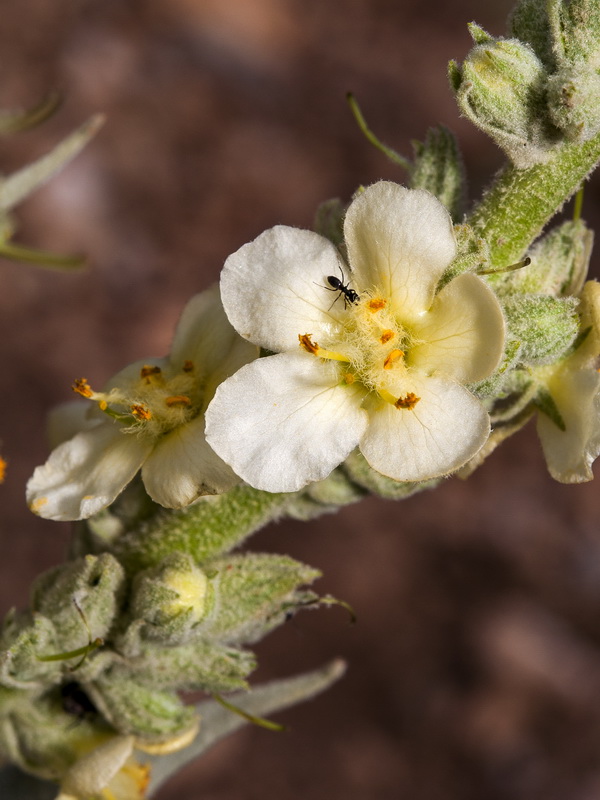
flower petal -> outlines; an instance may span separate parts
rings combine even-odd
[[[402,319],[410,320],[431,306],[436,286],[444,271],[456,255],[456,246],[451,219],[445,207],[431,194],[423,190],[410,190],[393,182],[381,181],[365,189],[350,205],[345,218],[344,229],[350,263],[358,291],[371,290],[381,291],[393,304],[392,311],[400,314]]]
[[[293,492],[314,481],[324,478],[345,459],[358,443],[367,425],[367,413],[359,407],[365,391],[355,385],[341,385],[339,364],[326,363],[306,353],[276,355],[260,359],[244,367],[220,386],[206,413],[208,443],[250,486],[272,492]]]
[[[218,284],[194,296],[187,304],[178,323],[171,349],[169,360],[175,369],[180,370],[185,361],[192,361],[197,370],[203,375],[219,379],[214,382],[215,389],[218,383],[258,356],[258,348],[241,338],[231,325],[222,306]],[[205,400],[207,405],[212,395]]]
[[[145,462],[142,469],[142,478],[147,492],[154,501],[168,508],[180,508],[188,505],[203,495],[211,495],[227,491],[240,482],[231,468],[220,459],[207,443],[204,434],[204,416],[199,416],[189,423],[174,430],[161,439]]]
[[[111,421],[107,421],[77,435],[54,450],[44,465],[37,467],[27,485],[27,501],[31,510],[41,517],[58,520],[72,520],[88,518],[110,504],[134,476],[150,451],[151,446],[132,435],[124,434],[119,427]]]
[[[450,281],[437,295],[429,311],[412,325],[412,334],[423,343],[412,348],[408,362],[427,374],[438,372],[462,383],[469,383],[481,380],[491,374],[500,362],[504,348],[505,324],[500,305],[491,289],[479,278],[471,274],[463,274]]]
[[[382,403],[371,411],[369,426],[360,443],[360,450],[371,466],[380,473],[398,481],[422,481],[452,473],[475,455],[485,442],[490,432],[489,417],[481,403],[462,386],[439,378],[416,377],[412,382],[419,400],[412,409],[398,409],[388,403]]]
[[[562,369],[556,369],[547,386],[559,410],[565,424],[565,431],[561,430],[546,414],[539,412],[537,423],[537,429],[549,471],[553,478],[563,483],[578,483],[593,480],[592,464],[600,454],[600,376],[594,368],[582,369],[572,368],[568,358]]]
[[[81,758],[72,765],[62,780],[61,789],[65,794],[80,798],[98,795],[105,788],[124,765],[133,751],[134,736],[118,735],[111,738]]]
[[[340,275],[339,256],[333,244],[316,233],[284,226],[277,226],[264,232],[252,242],[245,245],[227,259],[221,275],[221,293],[223,304],[230,321],[241,336],[256,344],[273,351],[297,350],[298,346],[298,335],[308,333],[317,336],[330,330],[337,322],[345,307],[327,287],[327,275]]]

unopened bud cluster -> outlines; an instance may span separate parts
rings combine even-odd
[[[450,61],[450,80],[462,112],[476,125],[490,135],[505,152],[516,167],[525,168],[548,160],[563,141],[582,142],[594,137],[600,129],[600,5],[594,0],[554,0],[520,0],[511,17],[510,38],[494,38],[474,24],[469,26],[475,45],[461,66]]]

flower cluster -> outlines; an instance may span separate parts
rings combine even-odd
[[[496,401],[510,393],[513,376],[523,373],[538,387],[534,406],[542,411],[538,426],[552,475],[566,482],[591,479],[590,466],[599,449],[599,379],[595,367],[599,337],[597,283],[587,283],[577,313],[574,298],[520,291],[519,278],[497,281],[494,292],[483,278],[459,264],[465,262],[448,210],[431,193],[381,181],[359,192],[344,214],[343,239],[338,245],[317,233],[278,225],[226,259],[219,292],[216,287],[193,298],[181,318],[169,358],[140,361],[118,373],[101,393],[93,391],[84,379],[74,385],[78,392],[95,403],[76,435],[59,446],[28,483],[28,499],[33,512],[55,519],[84,519],[110,504],[139,469],[149,497],[165,507],[184,507],[204,495],[225,492],[241,481],[267,492],[295,492],[330,475],[357,447],[373,470],[397,482],[423,482],[453,473],[475,457],[489,439]],[[509,358],[517,340],[518,358]]]

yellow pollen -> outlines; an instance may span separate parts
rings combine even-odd
[[[399,349],[393,349],[384,360],[384,369],[390,370],[396,361],[404,356],[404,352]]]
[[[375,298],[368,301],[367,307],[370,311],[375,312],[383,309],[386,305],[386,301],[382,298]]]
[[[189,372],[193,371],[194,367],[193,361],[189,360],[186,360],[183,365],[183,371],[185,372]]]
[[[5,476],[6,476],[7,462],[5,459],[0,456],[0,483],[4,482]]]
[[[300,346],[308,352],[314,355],[317,355],[320,349],[318,343],[312,343],[311,338],[312,334],[298,335]]]
[[[391,330],[388,329],[384,331],[380,337],[380,340],[381,344],[385,344],[395,337],[395,333]]]
[[[184,395],[176,395],[165,398],[165,403],[168,407],[179,406],[187,406],[191,405],[191,399]]]
[[[108,408],[108,404],[106,400],[102,400],[98,403],[100,410],[102,410],[104,412]]]
[[[151,419],[152,415],[149,409],[144,406],[140,404],[135,404],[131,406],[131,412],[133,416],[137,419],[141,421],[147,421]]]
[[[72,387],[73,391],[79,394],[83,397],[88,398],[92,397],[93,393],[91,388],[86,378],[79,378],[74,381]]]
[[[398,409],[412,410],[421,399],[413,393],[410,392],[405,395],[397,399],[394,405]]]
[[[353,384],[355,381],[355,376],[351,373],[346,373],[343,378],[345,383],[349,385]]]

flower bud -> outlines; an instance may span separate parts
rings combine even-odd
[[[511,335],[521,343],[519,359],[523,364],[534,365],[551,364],[559,359],[572,345],[577,335],[579,327],[579,320],[576,312],[577,302],[576,298],[555,298],[543,295],[516,295],[509,298],[503,305]]]
[[[470,120],[494,139],[518,168],[524,168],[547,160],[552,143],[552,134],[545,105],[545,86],[546,72],[542,63],[529,46],[515,39],[500,39],[484,41],[480,29],[476,29],[476,41],[482,42],[472,49],[461,68],[451,62],[450,75],[460,109]]]
[[[572,67],[566,67],[550,77],[548,84],[548,107],[553,123],[565,133],[567,139],[571,141],[586,141],[593,137],[600,129],[600,76],[595,69]]]
[[[206,574],[196,566],[191,556],[180,553],[174,553],[164,559],[161,565],[139,574],[134,585],[132,603],[132,613],[135,619],[143,619],[146,623],[143,634],[144,638],[174,643],[185,641],[194,627],[205,617],[212,607],[214,600],[214,592]]]

